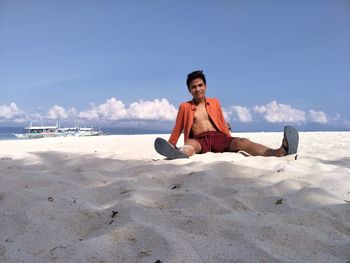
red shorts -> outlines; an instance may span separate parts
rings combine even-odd
[[[199,142],[202,148],[202,153],[211,152],[223,152],[228,148],[231,143],[233,139],[233,137],[228,137],[225,133],[218,131],[206,131],[195,136],[192,138]]]

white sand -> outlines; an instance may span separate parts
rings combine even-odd
[[[296,161],[292,156],[282,158],[268,157],[245,157],[241,154],[227,153],[197,155],[189,159],[167,161],[153,150],[153,142],[157,135],[113,136],[82,138],[54,138],[20,141],[0,141],[0,262],[158,262],[281,262],[349,262],[350,256],[350,132],[300,133],[300,151]],[[235,134],[277,148],[282,141],[282,133],[247,133]]]

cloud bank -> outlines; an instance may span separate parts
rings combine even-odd
[[[306,121],[305,116],[305,112],[294,108],[289,105],[282,104],[275,102],[277,101],[273,101],[269,103],[270,104],[260,106],[256,106],[254,107],[254,111],[262,115],[266,121],[270,122],[271,123],[279,123],[283,122],[294,123],[299,123],[297,124],[303,123]]]
[[[108,121],[125,120],[148,120],[171,121],[175,120],[177,112],[176,108],[172,105],[165,99],[155,99],[152,101],[142,101],[131,103],[127,109],[123,102],[114,98],[110,98],[104,103],[98,106],[92,105],[91,108],[86,111],[83,111],[78,114],[78,118],[89,120],[102,120]]]
[[[253,111],[255,112],[264,118],[267,122],[272,123],[293,123],[297,124],[314,123],[325,124],[329,122],[329,119],[326,114],[322,111],[316,111],[311,109],[307,112],[294,108],[292,106],[280,103],[273,101],[265,105],[255,106]]]
[[[48,112],[46,117],[51,120],[61,120],[66,119],[72,117],[74,118],[76,115],[76,110],[73,108],[67,110],[62,107],[58,105],[54,105]]]
[[[25,121],[25,114],[17,107],[16,103],[13,102],[9,104],[11,105],[0,105],[0,121],[3,120],[7,121],[20,122]]]
[[[241,122],[250,122],[252,121],[252,117],[249,109],[245,107],[241,106],[230,106],[229,108],[225,109],[224,110],[224,111],[228,117],[228,118],[232,118]]]
[[[147,101],[140,100],[140,101],[131,103],[127,106],[122,101],[113,97],[108,99],[103,103],[98,105],[92,104],[85,110],[78,111],[73,107],[67,109],[59,105],[53,105],[47,112],[43,111],[35,113],[25,113],[13,102],[8,105],[0,105],[0,122],[13,123],[44,122],[57,121],[75,123],[90,123],[106,125],[114,125],[120,123],[128,123],[133,124],[137,123],[174,122],[177,114],[177,108],[164,98]],[[264,105],[257,105],[251,108],[238,105],[230,106],[223,109],[224,115],[227,121],[247,123],[259,121],[264,121],[268,123],[275,123],[308,124],[314,123],[318,124],[343,123],[348,125],[348,120],[342,120],[339,114],[332,118],[328,116],[325,112],[312,109],[305,111],[295,108],[290,105],[284,104],[276,101],[272,101]]]
[[[311,122],[320,123],[324,124],[328,122],[328,119],[325,113],[321,111],[309,110],[308,113],[308,117]]]

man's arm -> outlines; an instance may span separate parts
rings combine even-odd
[[[181,105],[180,105],[177,116],[175,126],[168,141],[170,143],[174,146],[176,146],[178,140],[183,130],[184,126],[184,115],[185,111],[183,106]]]

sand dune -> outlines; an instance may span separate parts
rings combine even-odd
[[[247,157],[239,153],[227,153],[195,155],[189,159],[167,161],[153,150],[153,141],[159,135],[110,136],[83,138],[54,138],[20,141],[0,141],[0,262],[195,262],[349,262],[350,256],[350,132],[300,132],[300,150],[296,159],[292,156],[282,158],[268,157]],[[246,133],[237,135],[275,147],[280,145],[283,133]],[[169,135],[160,135],[165,138]]]

